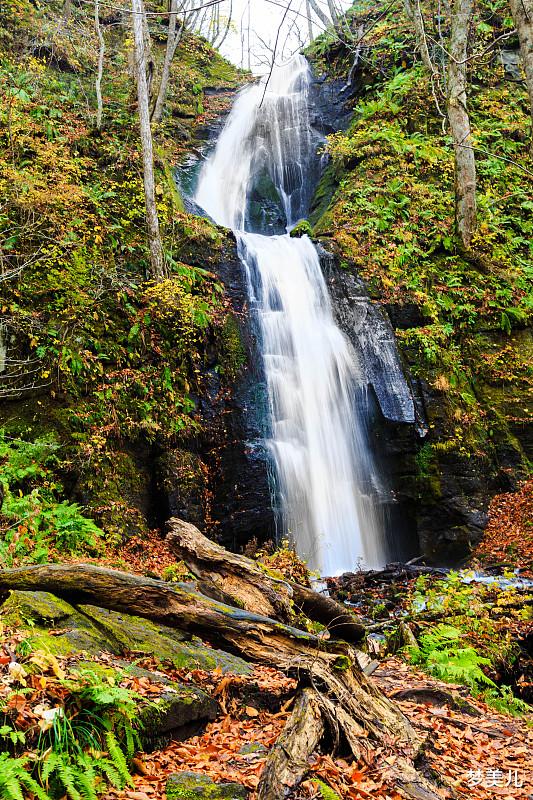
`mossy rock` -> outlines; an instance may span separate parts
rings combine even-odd
[[[162,694],[153,698],[144,698],[140,700],[137,718],[139,736],[143,750],[148,752],[158,747],[163,747],[173,738],[180,736],[180,729],[189,732],[191,724],[210,721],[216,718],[218,710],[218,703],[204,691],[193,684],[183,684],[169,679],[166,675],[141,668],[120,659],[111,659],[109,663],[87,660],[78,662],[77,668],[81,672],[92,672],[104,679],[117,683],[125,676],[148,679],[151,684],[158,684],[164,687]]]
[[[95,655],[104,650],[111,649],[109,641],[96,625],[77,611],[74,606],[48,592],[13,591],[3,605],[1,611],[2,620],[7,624],[22,628],[27,628],[32,631],[31,640],[34,647],[58,655],[66,656],[78,652],[87,652]],[[51,635],[48,629],[61,629],[65,631],[58,635]]]
[[[246,800],[249,791],[243,786],[236,783],[222,783],[216,784],[208,775],[187,771],[171,775],[167,780],[166,787],[166,794],[167,800]]]
[[[155,656],[162,660],[172,661],[177,668],[212,670],[219,667],[224,672],[248,673],[251,669],[246,662],[239,658],[219,650],[212,649],[206,646],[196,637],[188,638],[182,631],[152,622],[146,619],[88,605],[79,606],[80,611],[94,622],[114,644],[112,652],[136,651]]]
[[[300,238],[305,235],[312,236],[313,230],[311,225],[308,220],[303,219],[298,222],[290,231],[290,236],[294,238]]]
[[[218,711],[218,703],[199,687],[171,682],[159,697],[140,709],[138,718],[140,722],[141,738],[145,750],[160,746],[170,734],[174,735],[182,729],[196,722],[207,722],[215,719]],[[155,676],[151,675],[150,679],[153,683]]]
[[[208,647],[197,637],[190,637],[182,631],[152,622],[143,618],[104,609],[90,605],[75,606],[46,592],[12,591],[1,610],[2,621],[17,627],[30,629],[33,646],[56,655],[68,655],[80,652],[97,655],[103,650],[119,655],[133,651],[170,661],[178,668],[211,670],[219,668],[224,672],[247,674],[251,671],[249,664],[236,656]],[[48,629],[63,629],[63,633],[51,635]]]

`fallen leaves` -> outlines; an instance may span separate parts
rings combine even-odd
[[[525,482],[517,492],[501,494],[494,497],[489,507],[489,522],[480,543],[474,553],[474,558],[478,559],[484,564],[509,564],[521,568],[521,573],[526,577],[533,577],[533,528],[531,524],[533,517],[533,479]]]

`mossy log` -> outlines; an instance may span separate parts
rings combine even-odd
[[[51,592],[73,602],[88,603],[141,616],[202,636],[216,646],[223,645],[250,661],[273,666],[298,678],[300,687],[313,687],[324,719],[332,724],[335,733],[342,734],[355,758],[367,759],[377,747],[400,749],[403,754],[394,773],[395,784],[405,797],[434,799],[438,797],[426,780],[416,772],[410,760],[418,753],[421,743],[409,722],[396,705],[385,697],[373,682],[366,677],[359,666],[355,652],[348,643],[323,639],[265,616],[246,611],[212,599],[183,584],[174,584],[88,564],[48,564],[0,571],[0,592],[15,589]]]
[[[174,518],[169,521],[166,541],[178,558],[184,561],[188,568],[201,582],[201,590],[209,596],[240,606],[249,611],[277,618],[289,623],[296,609],[301,610],[307,617],[326,626],[331,636],[350,642],[359,642],[365,634],[365,626],[343,606],[327,596],[318,593],[307,587],[275,577],[250,558],[231,552],[207,538],[192,524]]]

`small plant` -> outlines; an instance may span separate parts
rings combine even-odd
[[[0,733],[12,753],[0,755],[0,799],[5,800],[22,800],[30,793],[41,800],[53,800],[66,796],[73,800],[97,800],[97,796],[110,785],[119,790],[132,783],[128,764],[139,745],[138,735],[132,723],[136,714],[138,697],[130,690],[113,684],[114,677],[102,677],[93,671],[85,670],[66,677],[55,658],[37,652],[29,654],[29,664],[45,669],[51,667],[62,689],[60,705],[56,696],[33,707],[32,712],[39,719],[33,730],[25,733],[16,729],[16,723],[1,725]],[[21,743],[33,751],[32,758],[15,758],[16,750]],[[19,687],[17,694],[22,695],[28,690]],[[4,709],[4,719],[9,719]]]
[[[31,792],[40,800],[49,800],[49,796],[29,773],[27,769],[27,765],[29,761],[28,757],[13,758],[7,753],[0,753],[0,797],[4,800],[23,800],[27,796],[27,792]]]
[[[468,686],[472,689],[478,689],[485,686],[496,687],[495,683],[483,672],[482,667],[490,664],[490,660],[478,654],[474,647],[463,644],[464,633],[456,627],[441,623],[421,635],[418,648],[411,647],[409,651],[412,662],[424,667],[429,673],[442,680],[454,683],[460,683]]]
[[[1,510],[4,521],[0,520],[0,561],[10,567],[21,562],[40,563],[48,559],[52,547],[60,552],[93,551],[97,549],[99,539],[104,535],[94,522],[83,515],[82,510],[77,504],[57,499],[63,488],[54,476],[54,469],[58,463],[56,452],[59,446],[53,437],[45,436],[29,442],[18,439],[9,439],[3,430],[0,435],[0,456],[4,497]]]
[[[274,576],[283,579],[291,580],[304,586],[310,586],[310,580],[311,574],[305,563],[298,556],[294,548],[291,544],[288,539],[284,539],[275,550],[265,547],[257,552],[255,557],[260,564],[270,573]]]

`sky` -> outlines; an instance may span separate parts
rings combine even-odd
[[[276,51],[276,62],[284,62],[308,43],[308,27],[305,15],[305,0],[290,0],[290,10],[285,14],[288,0],[233,0],[232,24],[229,34],[221,48],[221,53],[234,63],[245,68],[250,67],[254,73],[261,74],[268,71],[276,38],[280,29]],[[227,19],[231,0],[224,0],[221,6],[221,15]],[[322,31],[322,24],[318,22],[314,25],[315,36]],[[327,13],[327,5],[325,0],[318,0],[320,4]],[[250,30],[249,47],[248,46],[248,26]],[[248,61],[248,51],[250,51],[250,61]],[[343,2],[345,8],[349,3]]]

